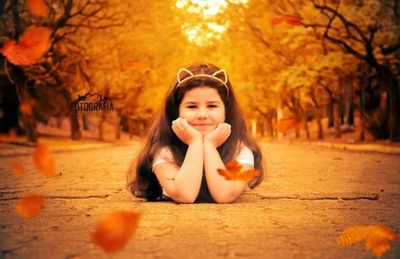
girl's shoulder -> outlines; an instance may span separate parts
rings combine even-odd
[[[154,158],[152,163],[152,167],[154,170],[155,166],[156,166],[165,162],[172,161],[174,161],[174,158],[171,150],[168,146],[164,146],[160,148],[158,152],[155,153]]]
[[[237,153],[235,157],[235,160],[242,164],[248,164],[254,167],[254,156],[252,150],[244,144],[242,142],[239,146]]]

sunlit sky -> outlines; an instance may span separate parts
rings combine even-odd
[[[194,24],[189,21],[183,22],[181,26],[182,30],[186,35],[189,41],[200,46],[203,45],[211,44],[213,40],[220,39],[223,34],[226,30],[229,25],[229,21],[224,24],[216,24],[213,20],[216,16],[226,11],[228,7],[228,2],[225,0],[176,0],[176,7],[190,14],[198,15],[199,17],[203,17],[203,23],[199,24]],[[230,0],[229,2],[232,4],[246,4],[249,0]]]

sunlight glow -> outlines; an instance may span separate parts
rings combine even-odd
[[[216,16],[226,11],[228,7],[228,0],[176,0],[176,7],[181,10],[187,12],[188,14],[195,15],[202,18],[203,23],[201,24],[198,23],[194,24],[187,20],[183,23],[181,27],[186,36],[190,42],[199,45],[205,45],[212,44],[212,41],[216,39],[221,39],[222,35],[226,30],[229,25],[229,21],[224,24],[219,24],[212,21]],[[229,0],[229,4],[247,4],[248,0]]]

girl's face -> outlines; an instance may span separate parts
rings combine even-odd
[[[213,88],[205,86],[206,87],[197,87],[190,90],[185,93],[181,103],[179,107],[179,117],[183,118],[187,120],[189,124],[199,131],[203,136],[213,130],[217,127],[219,123],[225,122],[225,107],[223,102],[217,90]]]

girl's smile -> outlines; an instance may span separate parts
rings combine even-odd
[[[213,130],[217,127],[219,123],[225,122],[225,107],[223,102],[217,90],[213,88],[209,87],[199,87],[187,91],[185,94],[179,107],[179,117],[183,118],[187,120],[189,124],[199,131],[203,136]]]

